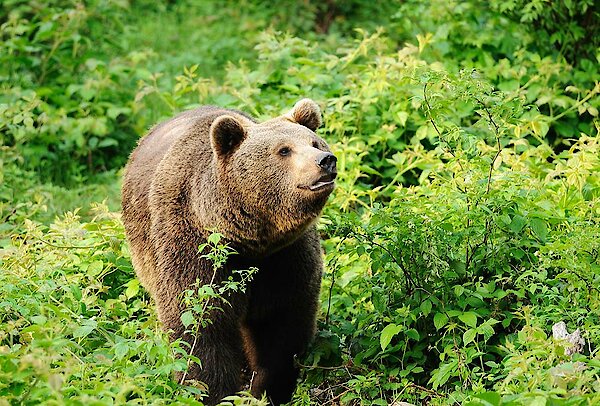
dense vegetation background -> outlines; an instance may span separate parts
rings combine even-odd
[[[599,121],[600,10],[593,0],[391,1],[228,1],[70,0],[4,0],[0,10],[0,404],[197,404],[203,385],[180,386],[171,374],[186,367],[185,345],[168,342],[158,327],[153,305],[134,277],[119,215],[120,171],[138,138],[155,122],[202,103],[241,109],[264,119],[282,113],[304,96],[320,101],[326,122],[321,132],[339,158],[339,182],[320,223],[327,255],[318,336],[310,353],[299,361],[303,374],[293,404],[385,405],[397,402],[486,405],[591,405],[600,403],[600,154]],[[570,332],[578,328],[587,342],[582,352],[573,354],[568,344],[552,339],[551,327],[564,320]],[[236,404],[262,404],[244,394],[229,401]]]

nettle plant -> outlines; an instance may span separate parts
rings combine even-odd
[[[507,96],[470,71],[454,75],[429,70],[415,76],[423,92],[415,97],[429,123],[419,140],[397,154],[405,165],[412,165],[420,184],[408,187],[397,184],[380,190],[368,210],[357,210],[340,217],[326,211],[327,267],[323,300],[326,319],[311,362],[317,372],[308,377],[319,383],[323,372],[318,366],[340,366],[327,373],[345,381],[342,402],[368,398],[374,405],[396,396],[413,396],[415,400],[445,398],[449,394],[457,402],[466,390],[482,391],[495,389],[506,394],[507,384],[493,384],[510,372],[503,362],[514,363],[519,356],[508,349],[527,345],[528,334],[517,334],[523,328],[549,331],[552,324],[562,319],[584,329],[588,340],[598,344],[598,284],[600,273],[598,263],[599,241],[589,236],[598,235],[600,148],[598,137],[584,134],[569,149],[557,154],[533,131],[523,132],[529,122],[522,119],[530,106],[523,106],[520,98]],[[554,385],[548,396],[593,396],[593,379],[578,387]],[[584,358],[589,368],[598,369],[597,353]],[[562,356],[543,366],[550,368],[566,358]],[[522,384],[517,391],[527,392],[536,388]],[[523,316],[523,306],[531,306],[529,319]]]

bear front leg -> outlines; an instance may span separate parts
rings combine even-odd
[[[300,319],[296,318],[289,314],[280,314],[282,315],[273,317],[271,321],[255,322],[249,322],[242,329],[246,351],[253,374],[251,385],[251,390],[254,397],[260,398],[265,392],[272,405],[279,405],[290,401],[294,392],[299,372],[294,361],[295,355],[301,355],[306,349],[312,337],[312,325],[304,325],[306,314]]]
[[[242,330],[245,350],[254,375],[252,383],[252,394],[257,397],[262,396],[265,391],[272,404],[277,405],[289,402],[295,389],[298,373],[294,359],[295,355],[301,356],[306,350],[315,332],[322,268],[322,254],[317,236],[314,231],[309,231],[292,245],[281,250],[264,260],[250,286],[250,294],[247,313]]]
[[[156,303],[159,319],[165,331],[171,331],[171,340],[183,339],[189,346],[185,349],[201,361],[201,365],[191,362],[187,372],[178,375],[179,382],[185,374],[185,379],[201,381],[208,385],[209,397],[205,402],[208,406],[217,404],[223,397],[234,394],[242,389],[241,370],[246,363],[239,329],[240,319],[246,310],[247,300],[241,292],[228,292],[224,300],[217,298],[212,299],[202,317],[211,321],[204,327],[188,326],[189,332],[182,324],[181,315],[186,309],[182,302],[184,291],[196,288],[197,284],[219,286],[231,276],[231,268],[226,265],[215,271],[212,263],[201,257],[197,248],[207,240],[189,226],[185,219],[192,216],[183,209],[159,201],[154,203],[154,210],[151,229],[152,243],[156,251],[154,265],[155,290],[152,295]]]
[[[186,331],[180,320],[182,306],[170,301],[168,302],[157,300],[159,318],[165,330],[171,331],[171,340],[182,338],[188,345],[186,350],[201,360],[201,366],[194,362],[189,363],[187,373],[178,373],[175,378],[180,382],[184,376],[186,381],[197,380],[207,384],[209,392],[208,397],[203,400],[205,404],[209,406],[218,404],[223,397],[231,395],[241,390],[242,384],[241,372],[245,362],[245,358],[237,319],[232,315],[216,310],[210,314],[211,324],[204,328],[200,327],[196,336],[194,326],[189,326],[190,331]],[[229,307],[222,303],[220,307]]]

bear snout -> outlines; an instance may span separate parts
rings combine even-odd
[[[322,169],[328,174],[337,174],[336,164],[337,158],[331,153],[327,152],[323,152],[317,156],[316,161],[317,165]]]

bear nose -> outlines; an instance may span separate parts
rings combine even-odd
[[[316,160],[317,165],[329,173],[332,173],[336,171],[336,164],[337,158],[332,153],[324,152],[326,153],[319,154],[319,155]]]

